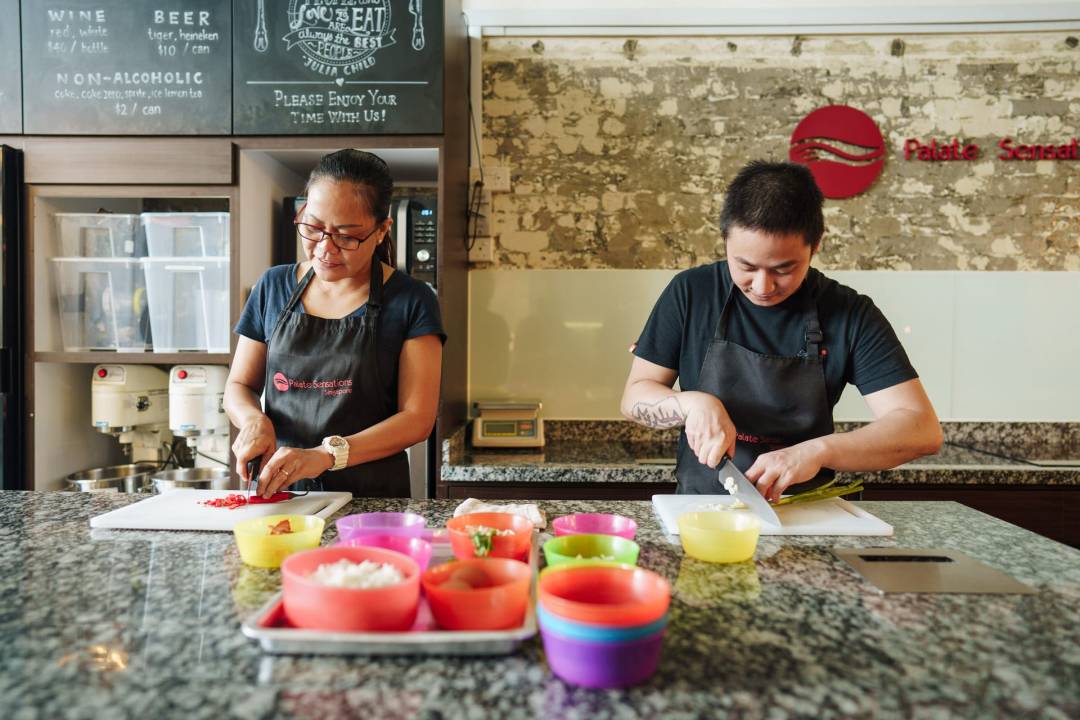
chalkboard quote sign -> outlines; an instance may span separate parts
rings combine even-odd
[[[97,0],[92,2],[46,0],[22,2],[25,133],[88,135],[97,134],[229,134],[231,130],[230,100],[232,27],[229,0]]]
[[[0,134],[12,133],[16,134],[22,132],[22,107],[19,0],[0,0]]]
[[[443,2],[437,0],[233,0],[234,37],[233,132],[237,134],[416,134],[442,132],[443,26]]]

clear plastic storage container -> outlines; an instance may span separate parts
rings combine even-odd
[[[79,213],[55,213],[59,243],[59,255],[65,257],[138,257],[145,254],[138,241],[139,215],[133,214]]]
[[[229,212],[177,213],[147,213],[140,215],[146,234],[149,257],[157,258],[174,257],[227,257],[229,253]]]
[[[55,276],[64,350],[71,351],[109,350],[132,352],[139,352],[149,349],[151,339],[148,312],[148,300],[142,265],[139,260],[127,258],[75,258],[51,258]]]
[[[183,258],[172,257],[162,258],[151,257],[140,260],[145,270],[151,327],[153,331],[155,352],[201,351],[229,352],[229,259],[225,257]]]

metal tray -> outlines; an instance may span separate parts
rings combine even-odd
[[[533,581],[530,590],[530,599],[523,624],[516,628],[494,631],[449,631],[436,628],[425,598],[421,597],[419,613],[413,629],[407,632],[337,632],[300,629],[290,625],[284,616],[281,592],[277,593],[242,624],[241,629],[244,635],[257,641],[265,652],[273,654],[358,655],[428,655],[489,656],[511,654],[522,642],[536,635],[535,589],[539,541],[534,531],[530,564],[533,570]],[[432,566],[454,558],[449,544],[437,541],[433,546]]]

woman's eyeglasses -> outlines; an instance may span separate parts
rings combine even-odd
[[[301,208],[294,219],[294,224],[302,237],[310,241],[319,242],[325,237],[329,237],[332,243],[341,250],[355,250],[381,228],[379,224],[374,229],[366,235],[362,237],[348,234],[327,232],[323,227],[302,222],[300,219],[303,215],[307,203]]]

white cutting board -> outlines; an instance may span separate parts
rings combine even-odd
[[[894,535],[892,526],[862,509],[839,497],[817,502],[774,507],[783,527],[778,528],[768,523],[762,523],[761,535],[884,536]],[[651,499],[668,533],[678,534],[677,518],[680,514],[702,509],[702,505],[729,504],[735,501],[731,495],[654,495]]]
[[[277,514],[312,515],[327,518],[350,501],[353,495],[346,492],[312,492],[308,495],[278,503],[245,506],[235,509],[210,507],[199,503],[208,499],[224,497],[237,491],[180,489],[151,497],[92,518],[89,525],[93,528],[155,530],[231,531],[236,524],[243,520]]]

